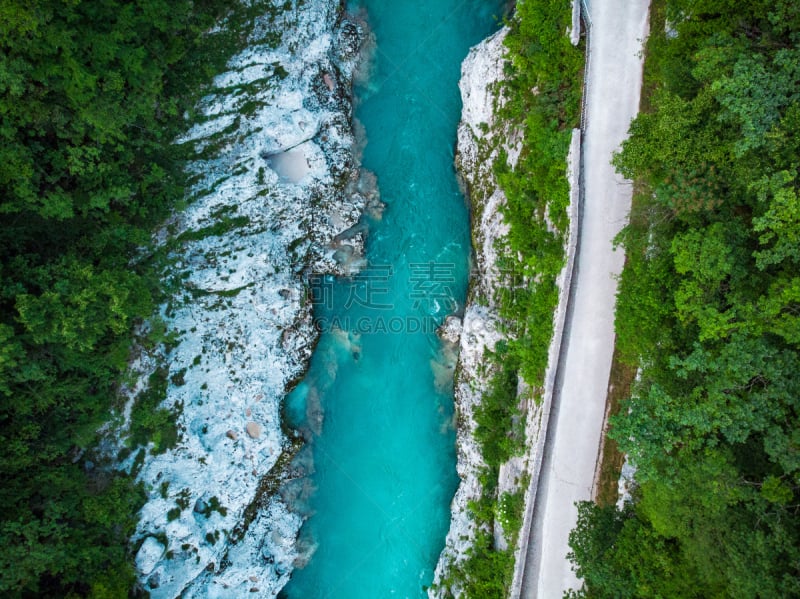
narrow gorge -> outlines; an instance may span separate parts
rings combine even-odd
[[[502,11],[501,3],[414,2],[402,6],[356,1],[344,9],[333,2],[319,0],[274,6],[256,21],[245,50],[231,60],[193,116],[194,125],[177,143],[192,147],[197,159],[188,166],[195,180],[186,207],[163,228],[161,243],[174,256],[169,276],[175,291],[160,312],[172,337],[166,353],[142,351],[132,368],[139,374],[124,412],[117,447],[125,468],[145,484],[148,494],[134,539],[140,584],[152,597],[281,596],[423,596],[431,582],[450,522],[450,502],[457,485],[452,381],[459,344],[436,333],[449,314],[463,313],[470,266],[469,210],[453,169],[453,148],[461,112],[458,90],[461,63],[470,47],[490,33]],[[154,438],[146,451],[125,452],[143,396],[162,388],[179,433],[176,440]]]
[[[385,599],[521,599],[561,597],[800,597],[798,316],[800,103],[800,5],[790,0],[401,0],[3,0],[0,23],[0,597],[90,599]]]

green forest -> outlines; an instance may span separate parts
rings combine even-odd
[[[579,522],[571,537],[571,557],[585,585],[573,598],[693,597],[782,598],[800,596],[800,226],[800,134],[800,4],[794,1],[662,0],[653,4],[646,60],[643,106],[615,163],[620,173],[633,180],[636,189],[630,223],[617,240],[627,253],[627,265],[621,277],[616,318],[618,352],[625,363],[640,370],[630,397],[611,423],[611,436],[637,467],[633,501],[623,509],[586,503],[579,506]]]
[[[130,353],[134,326],[152,314],[159,299],[159,255],[150,244],[151,231],[184,196],[181,150],[170,142],[187,125],[184,116],[237,43],[236,26],[227,27],[212,35],[207,32],[224,17],[231,3],[220,0],[1,0],[0,9],[0,259],[0,589],[2,597],[126,597],[134,579],[126,546],[143,495],[130,479],[92,462],[99,428],[115,403]],[[141,342],[160,343],[158,333]]]
[[[658,0],[653,3],[642,112],[615,163],[636,185],[631,221],[617,240],[628,255],[617,302],[617,349],[623,361],[640,372],[631,396],[611,423],[611,436],[637,466],[635,500],[623,509],[584,503],[571,538],[572,558],[585,586],[575,597],[800,597],[800,273],[800,7],[795,0]],[[97,464],[98,430],[118,401],[137,325],[152,315],[160,300],[163,255],[151,243],[152,231],[184,197],[183,150],[170,142],[183,130],[203,87],[241,41],[227,0],[0,0],[0,449],[0,597],[127,597],[134,582],[128,543],[144,495],[131,478]],[[509,432],[515,413],[514,383],[518,374],[534,382],[541,377],[550,331],[528,325],[551,313],[556,300],[554,279],[563,262],[562,238],[528,226],[533,216],[562,213],[567,199],[563,175],[569,130],[577,123],[581,54],[562,35],[568,19],[567,0],[528,0],[510,24],[508,102],[501,117],[525,128],[525,149],[515,172],[498,162],[497,178],[509,198],[510,246],[530,258],[525,274],[541,274],[541,286],[504,297],[504,316],[521,324],[520,334],[504,355],[504,365],[478,418],[486,462],[485,501],[472,507],[477,518],[488,524],[505,513],[509,529],[519,529],[517,498],[496,496],[496,470],[520,445]],[[488,533],[480,537],[460,576],[466,597],[503,597],[510,581],[512,554],[495,551]],[[153,422],[141,423],[134,440],[147,443],[163,415],[153,411]],[[155,345],[165,340],[156,326],[140,343]],[[230,26],[209,31],[226,16]]]

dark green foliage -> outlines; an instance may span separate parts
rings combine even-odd
[[[474,416],[476,424],[475,437],[481,448],[481,453],[488,466],[495,470],[524,447],[524,430],[515,430],[523,427],[514,425],[521,420],[517,397],[518,374],[513,357],[506,355],[491,358],[500,364],[499,370],[493,377],[489,391],[482,396],[480,404],[476,409]]]
[[[586,581],[583,597],[800,597],[800,400],[800,237],[798,116],[800,112],[800,11],[793,2],[725,2],[669,0],[655,9],[646,69],[649,109],[635,120],[616,164],[621,171],[636,180],[639,188],[630,225],[620,238],[630,260],[621,280],[617,314],[618,347],[626,360],[641,367],[640,378],[627,405],[612,422],[612,436],[637,465],[640,485],[636,505],[621,513],[584,506],[572,540],[573,556]],[[677,38],[663,35],[665,13],[677,25]]]
[[[229,217],[225,216],[213,225],[196,230],[183,232],[177,239],[176,242],[183,242],[195,240],[200,240],[210,236],[217,236],[222,235],[235,228],[246,226],[250,221],[248,216]]]
[[[144,494],[128,477],[109,473],[92,452],[99,426],[107,418],[129,358],[132,326],[151,315],[159,298],[158,264],[148,246],[152,229],[183,196],[182,149],[171,144],[210,76],[218,72],[239,40],[235,19],[220,33],[207,33],[229,10],[232,3],[222,0],[91,0],[4,0],[0,5],[0,331],[0,501],[0,594],[4,597],[126,597],[133,581],[126,544]],[[167,381],[161,374],[133,413],[133,443],[155,442],[159,450],[175,442],[173,415],[158,407]]]
[[[182,510],[178,507],[170,509],[167,513],[167,522],[171,522],[179,518],[182,512]]]
[[[509,540],[509,543],[512,547],[517,541],[523,522],[525,504],[524,503],[525,494],[527,490],[529,481],[529,477],[526,476],[519,484],[518,490],[513,493],[505,492],[501,494],[497,503],[497,519],[502,524],[504,532]]]
[[[131,413],[130,435],[129,440],[132,445],[145,445],[151,440],[154,444],[154,453],[160,453],[175,445],[177,438],[177,431],[175,425],[176,415],[169,410],[160,406],[166,394],[167,380],[165,368],[159,368],[150,376],[147,389],[138,396]]]
[[[170,381],[174,386],[179,387],[185,385],[185,376],[187,369],[183,368],[170,375]]]
[[[190,504],[191,493],[188,488],[183,488],[176,498],[176,503],[180,509],[184,510],[188,508]]]
[[[463,596],[490,599],[503,599],[507,597],[512,583],[514,562],[513,550],[500,551],[495,547],[492,533],[485,530],[479,530],[468,555],[461,568],[469,574],[464,579]]]
[[[715,596],[709,588],[705,590],[694,588],[690,580],[684,577],[684,573],[692,571],[693,567],[691,563],[681,561],[677,543],[663,538],[654,532],[646,520],[640,518],[630,506],[620,512],[612,506],[599,507],[590,502],[582,502],[578,507],[578,524],[570,536],[571,553],[569,557],[579,565],[577,572],[584,582],[585,590],[570,593],[568,597],[594,597],[612,599],[627,597],[649,597],[654,598],[693,597],[702,598]]]
[[[214,495],[209,501],[207,513],[206,515],[209,516],[215,511],[219,512],[220,515],[224,517],[227,515],[227,508],[221,505],[218,498]]]
[[[510,260],[506,271],[513,273],[501,297],[501,315],[513,324],[516,339],[512,344],[512,350],[519,358],[521,376],[534,388],[540,385],[547,363],[547,353],[552,333],[553,314],[558,300],[558,291],[555,281],[564,264],[564,244],[568,228],[569,185],[565,175],[567,157],[572,129],[578,125],[583,59],[582,49],[573,47],[564,32],[571,23],[571,3],[563,0],[538,0],[517,4],[517,13],[506,41],[510,56],[509,75],[501,90],[506,101],[498,115],[504,122],[521,129],[524,134],[523,148],[516,166],[512,171],[507,164],[507,157],[502,152],[495,166],[495,176],[507,199],[503,214],[510,227],[506,254],[510,256],[522,255],[522,261]],[[546,219],[556,228],[553,232]]]

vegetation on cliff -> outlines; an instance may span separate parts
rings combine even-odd
[[[509,328],[509,342],[498,344],[490,360],[495,372],[489,391],[483,395],[475,413],[476,435],[486,466],[480,477],[483,489],[481,499],[470,506],[479,531],[469,554],[453,573],[464,596],[483,599],[507,597],[513,579],[515,543],[521,526],[526,476],[515,493],[501,492],[497,484],[501,465],[525,449],[524,419],[517,391],[520,377],[534,390],[542,389],[558,299],[557,278],[564,265],[568,226],[569,185],[565,175],[572,128],[578,127],[584,50],[573,46],[565,32],[571,24],[572,7],[570,0],[528,0],[518,3],[505,42],[508,50],[505,78],[496,94],[502,99],[496,108],[495,141],[501,145],[511,131],[520,134],[521,151],[514,167],[509,167],[507,155],[501,150],[494,167],[495,179],[508,200],[501,210],[510,232],[499,249],[501,280],[499,295],[500,315]],[[496,547],[493,533],[495,521],[500,523],[510,546],[507,550]]]

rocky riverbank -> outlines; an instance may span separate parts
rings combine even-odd
[[[468,507],[469,503],[478,499],[483,491],[478,475],[484,464],[475,436],[474,410],[489,386],[493,372],[484,356],[504,337],[496,299],[498,282],[497,261],[497,242],[507,235],[509,229],[499,210],[506,200],[492,173],[492,166],[502,145],[495,142],[495,126],[496,84],[502,80],[505,49],[503,41],[508,32],[505,27],[473,48],[463,63],[460,87],[463,102],[462,119],[458,131],[456,166],[471,204],[472,239],[475,252],[468,300],[462,320],[450,317],[443,328],[442,337],[458,346],[459,355],[455,381],[455,396],[457,427],[457,469],[461,481],[451,505],[451,524],[445,547],[436,569],[435,582],[438,586],[448,579],[453,566],[463,560],[475,537],[475,525]],[[519,151],[511,131],[505,146],[510,160],[514,161]],[[440,587],[430,592],[431,597],[444,596]]]
[[[143,482],[148,496],[133,541],[140,584],[154,599],[180,597],[273,597],[287,581],[298,555],[295,541],[301,522],[274,493],[299,442],[281,427],[281,403],[288,388],[305,370],[318,334],[313,327],[309,289],[314,277],[347,271],[359,265],[364,227],[353,228],[374,199],[368,177],[361,176],[352,126],[351,87],[365,31],[361,25],[344,17],[336,0],[311,0],[274,4],[255,25],[244,51],[229,61],[229,71],[215,78],[213,90],[202,100],[190,130],[178,143],[191,145],[197,158],[188,165],[194,181],[185,206],[163,230],[161,242],[170,250],[173,288],[161,313],[175,344],[162,358],[145,354],[133,365],[140,377],[129,392],[133,397],[158,368],[166,378],[167,396],[163,405],[176,415],[178,443],[164,451],[152,442],[146,455],[135,452],[122,464]]]

